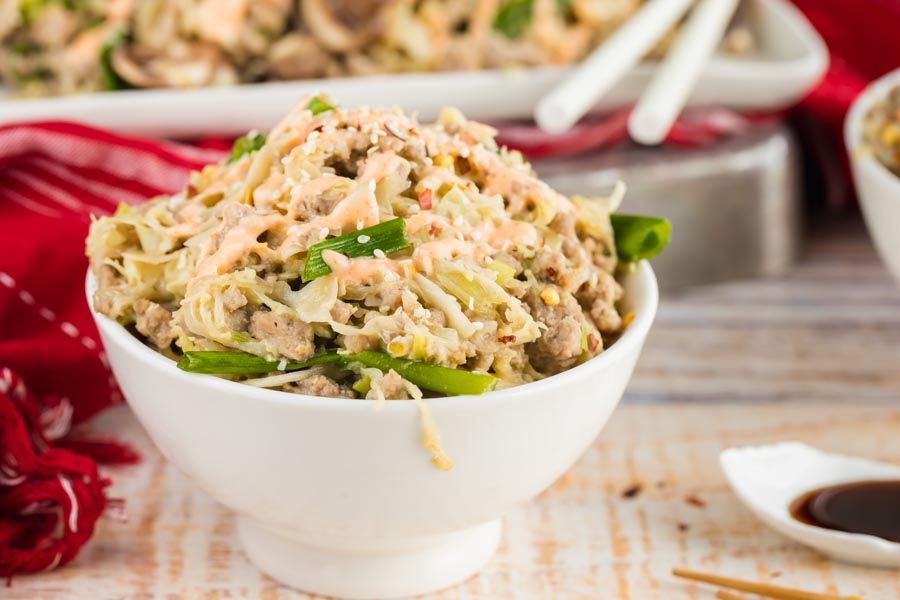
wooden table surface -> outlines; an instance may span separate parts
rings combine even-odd
[[[796,439],[833,451],[900,462],[900,293],[878,261],[859,222],[816,232],[801,263],[784,277],[714,286],[666,295],[627,397],[599,438],[572,470],[540,497],[507,515],[500,552],[482,573],[457,588],[429,597],[437,599],[547,599],[646,600],[713,599],[711,589],[684,584],[668,575],[672,567],[679,566],[824,591],[861,594],[868,600],[900,598],[900,574],[894,571],[866,569],[831,562],[763,527],[731,494],[717,466],[717,453],[726,446]],[[115,481],[113,493],[128,499],[129,523],[102,522],[96,535],[76,561],[60,571],[15,579],[11,588],[0,589],[3,599],[226,599],[295,600],[309,598],[259,574],[242,555],[230,516],[158,455],[125,409],[101,419],[100,427],[118,427],[122,436],[137,441],[147,460],[138,467],[108,471]],[[623,491],[640,484],[636,496],[625,499]]]

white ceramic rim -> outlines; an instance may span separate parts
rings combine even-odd
[[[658,304],[658,287],[654,272],[647,261],[641,261],[629,276],[637,278],[634,285],[643,291],[641,303],[632,307],[635,318],[622,335],[611,347],[592,359],[562,373],[534,382],[481,395],[440,397],[427,399],[429,406],[445,409],[456,407],[464,410],[474,404],[515,402],[523,394],[540,394],[555,391],[566,378],[589,369],[599,372],[619,360],[625,360],[630,353],[638,353],[655,317]],[[86,280],[87,301],[99,329],[107,336],[147,365],[168,370],[171,377],[191,385],[203,385],[213,392],[217,390],[235,392],[238,388],[248,400],[348,411],[371,410],[370,403],[353,399],[322,397],[258,388],[214,376],[188,373],[178,369],[175,362],[145,345],[117,322],[95,311],[91,297],[96,282],[89,270]],[[408,410],[413,401],[392,401],[385,404],[383,410]]]
[[[850,161],[874,176],[879,178],[900,189],[900,179],[876,158],[872,154],[859,152],[863,144],[862,135],[862,120],[874,104],[886,96],[890,89],[900,85],[900,67],[886,74],[869,84],[853,102],[845,118],[843,131],[845,145]]]

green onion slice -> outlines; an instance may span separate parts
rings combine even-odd
[[[318,355],[301,362],[286,362],[283,366],[280,361],[270,361],[262,357],[242,352],[220,351],[186,351],[177,364],[179,369],[192,373],[215,374],[243,374],[266,373],[277,371],[293,371],[308,368],[315,365],[330,363],[341,363],[346,359],[336,353],[327,353]]]
[[[254,133],[239,138],[234,142],[231,155],[226,163],[232,163],[244,156],[263,147],[266,141],[266,137],[260,133]]]
[[[307,107],[311,112],[314,117],[322,113],[335,109],[336,107],[323,100],[320,96],[315,96],[310,101]]]
[[[672,226],[669,220],[657,217],[632,215],[614,213],[609,216],[614,232],[617,253],[620,259],[629,262],[635,262],[644,259],[648,260],[658,255],[669,242]]]
[[[321,354],[301,362],[286,362],[270,361],[262,357],[242,352],[220,351],[187,351],[177,364],[179,369],[192,373],[215,374],[249,374],[299,370],[320,364],[335,364],[345,367],[352,363],[360,363],[368,367],[376,368],[386,373],[392,369],[409,381],[421,388],[450,396],[459,395],[478,395],[494,389],[498,381],[494,376],[393,357],[380,352],[368,351],[347,355],[332,353]]]
[[[323,250],[331,250],[347,256],[351,258],[376,256],[378,249],[386,255],[408,248],[411,245],[406,233],[405,221],[401,218],[396,218],[361,230],[322,241],[313,245],[309,248],[307,260],[301,278],[304,283],[330,273],[331,269],[322,257]]]
[[[101,48],[99,57],[101,77],[104,89],[108,91],[112,91],[132,89],[133,87],[115,71],[112,65],[112,53],[119,47],[125,44],[129,41],[129,35],[127,31],[120,29],[114,32],[104,43]]]

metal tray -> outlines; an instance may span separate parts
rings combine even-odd
[[[669,247],[653,261],[661,286],[670,288],[782,273],[795,259],[800,246],[802,202],[801,172],[797,142],[786,126],[778,123],[697,149],[627,147],[574,159],[536,161],[534,165],[539,175],[562,193],[590,195],[607,194],[617,180],[623,180],[628,188],[622,212],[665,216],[673,222],[673,236]]]

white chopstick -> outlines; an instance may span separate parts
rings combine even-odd
[[[687,10],[694,0],[651,0],[613,35],[584,60],[567,78],[540,100],[535,110],[535,120],[542,129],[551,133],[561,133],[567,130],[593,106],[595,102],[633,68],[674,25]]]
[[[686,104],[689,96],[710,56],[714,53],[740,0],[700,0],[685,23],[654,77],[641,96],[628,121],[628,130],[631,137],[642,144],[652,145],[661,143],[669,132],[675,120]]]

